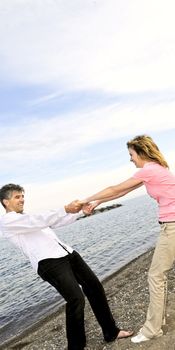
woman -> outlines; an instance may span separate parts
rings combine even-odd
[[[122,196],[145,184],[148,194],[157,201],[159,209],[160,236],[157,242],[148,276],[150,296],[150,300],[145,323],[137,335],[131,338],[131,342],[138,343],[149,340],[152,338],[161,336],[163,333],[161,328],[165,321],[166,287],[167,280],[166,273],[171,268],[175,258],[175,177],[170,171],[166,161],[151,137],[144,135],[136,137],[127,143],[128,150],[130,155],[130,159],[139,170],[130,178],[123,182],[117,185],[108,187],[101,191],[89,197],[82,201],[82,203],[88,203],[90,212],[99,204]]]

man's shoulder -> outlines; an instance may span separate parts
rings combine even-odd
[[[10,211],[12,212],[5,213],[5,214],[1,216],[0,220],[3,224],[4,223],[8,222],[14,219],[15,216],[16,218],[19,214],[14,211]]]

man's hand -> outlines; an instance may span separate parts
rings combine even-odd
[[[79,200],[75,200],[73,201],[64,207],[67,214],[68,213],[73,213],[71,214],[75,213],[78,213],[82,208],[82,204]]]

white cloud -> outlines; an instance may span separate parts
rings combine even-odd
[[[149,133],[155,131],[167,130],[175,128],[175,101],[174,103],[153,105],[138,105],[134,104],[126,107],[122,106],[114,105],[108,107],[100,108],[92,112],[77,113],[66,117],[55,117],[46,119],[32,120],[28,123],[24,122],[23,124],[14,126],[7,125],[1,126],[0,134],[1,142],[1,165],[3,161],[7,164],[10,159],[14,162],[23,159],[27,162],[31,160],[33,161],[55,159],[53,158],[61,159],[73,152],[105,141],[116,140],[121,137],[126,136],[132,137],[136,134],[141,133]]]
[[[3,59],[1,65],[9,78],[22,82],[43,83],[60,86],[64,89],[102,89],[106,91],[136,91],[174,87],[175,75],[174,65],[175,55],[174,43],[175,39],[175,28],[174,15],[175,5],[173,0],[167,0],[165,5],[164,0],[150,0],[146,1],[134,0],[130,2],[129,0],[89,1],[84,2],[75,0],[71,1],[56,1],[52,0],[38,1],[31,0],[25,1],[14,0],[14,1],[5,0],[0,3],[1,15],[1,52]]]

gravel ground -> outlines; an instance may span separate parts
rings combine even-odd
[[[153,251],[149,251],[133,261],[120,270],[103,281],[103,284],[114,316],[120,328],[127,329],[133,329],[136,334],[144,322],[149,299],[147,279],[147,273],[151,262]],[[162,337],[139,344],[135,344],[131,343],[130,338],[117,341],[107,344],[103,340],[101,330],[90,309],[88,302],[86,302],[85,319],[86,324],[87,344],[86,350],[129,350],[134,349],[149,350],[175,350],[175,283],[174,279],[175,271],[174,267],[169,274],[168,298],[167,313],[168,314],[166,327],[164,325],[164,334]],[[25,332],[22,336],[14,339],[10,342],[0,346],[0,350],[51,350],[67,350],[67,344],[65,330],[65,321],[64,306],[54,314],[38,324],[33,326],[30,330]]]

